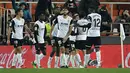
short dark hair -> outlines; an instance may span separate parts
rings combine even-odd
[[[19,12],[23,9],[19,8],[15,10],[16,16],[18,13]]]
[[[87,15],[86,14],[84,11],[80,11],[79,13],[79,17],[82,18],[83,18]]]
[[[38,18],[39,17],[42,15],[46,15],[45,12],[42,11],[36,14],[38,14]]]
[[[96,11],[97,10],[93,7],[89,7],[91,8],[88,8],[88,12],[91,13],[95,13]]]

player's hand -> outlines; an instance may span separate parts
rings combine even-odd
[[[10,45],[10,40],[7,40],[7,44]]]

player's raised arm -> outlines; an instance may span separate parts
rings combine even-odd
[[[12,6],[15,11],[17,9],[16,2],[15,0],[11,0],[12,2]]]
[[[57,18],[56,18],[53,23],[51,27],[50,35],[50,39],[52,39],[52,32],[54,28],[54,27],[58,22]]]

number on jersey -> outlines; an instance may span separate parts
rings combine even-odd
[[[97,19],[94,19],[94,23],[95,25],[93,26],[97,27],[100,27],[101,21],[98,17]]]

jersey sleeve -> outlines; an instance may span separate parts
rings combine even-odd
[[[56,25],[58,22],[58,18],[55,19],[53,24]]]
[[[38,27],[39,28],[37,23],[35,23],[34,27],[34,31],[38,31]]]
[[[87,19],[91,24],[92,20],[91,16],[87,16]]]
[[[25,20],[23,19],[24,26],[25,25],[28,25],[26,24],[25,24]]]
[[[39,28],[37,24],[35,22],[34,29],[34,37],[37,44],[38,42],[38,37],[37,39],[38,32],[38,28]]]
[[[9,25],[9,27],[13,27],[15,24],[14,20],[12,20]]]
[[[70,21],[70,25],[74,26],[73,25],[75,24],[73,24],[73,20],[72,20]]]

